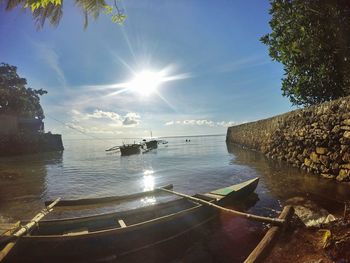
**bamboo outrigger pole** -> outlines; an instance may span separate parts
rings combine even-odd
[[[231,209],[226,208],[216,204],[206,201],[202,199],[191,196],[181,193],[166,189],[162,188],[158,188],[166,192],[180,196],[205,205],[213,207],[220,210],[228,213],[231,214],[242,217],[252,220],[267,223],[269,223],[276,226],[280,226],[284,225],[285,221],[284,219],[277,218],[273,218],[255,215],[238,211]]]
[[[247,258],[244,262],[245,263],[255,263],[264,262],[264,261],[269,254],[280,234],[287,228],[294,213],[294,208],[291,206],[285,206],[280,215],[279,216],[280,219],[284,219],[286,223],[284,226],[274,226],[272,227],[268,230],[263,238]]]
[[[38,223],[41,219],[52,211],[54,206],[59,202],[60,198],[58,198],[48,206],[42,210],[36,215],[24,226],[23,226],[18,230],[11,236],[9,237],[8,242],[9,242],[0,252],[0,262],[3,260],[15,245],[18,239],[19,238],[25,234],[34,226]]]

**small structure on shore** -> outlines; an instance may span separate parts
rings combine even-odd
[[[45,133],[43,119],[33,118],[26,118],[8,114],[0,114],[0,156],[27,154],[52,151],[60,151],[64,149],[62,141],[61,135],[57,134],[52,134],[51,132]]]

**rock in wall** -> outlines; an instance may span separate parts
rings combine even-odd
[[[293,111],[267,119],[235,126],[229,127],[227,131],[226,142],[238,144],[263,152],[267,157],[284,161],[308,171],[313,172],[329,179],[335,179],[339,181],[350,181],[350,97],[346,97],[341,99],[310,107]]]

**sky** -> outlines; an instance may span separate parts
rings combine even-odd
[[[94,137],[99,138],[130,138],[151,136],[169,136],[215,134],[226,134],[227,127],[266,118],[292,110],[291,104],[281,93],[282,65],[271,60],[268,54],[268,48],[259,41],[260,37],[271,31],[268,23],[270,18],[268,0],[222,0],[218,1],[202,0],[122,0],[118,2],[128,17],[123,25],[112,23],[109,16],[103,14],[96,20],[90,20],[88,28],[84,31],[82,14],[71,2],[66,0],[62,19],[57,28],[47,23],[42,30],[38,31],[29,11],[24,12],[17,10],[5,13],[3,5],[0,9],[0,61],[17,66],[19,75],[27,79],[29,87],[48,90],[41,100],[45,115],[45,129],[69,139]]]

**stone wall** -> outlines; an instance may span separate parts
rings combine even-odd
[[[293,111],[267,119],[235,126],[228,128],[226,139],[227,143],[233,143],[242,145],[262,152],[268,157],[288,162],[295,166],[320,175],[329,179],[335,179],[339,181],[350,181],[350,97],[346,97],[338,100],[303,109]]]
[[[29,154],[43,152],[57,151],[61,151],[64,149],[62,141],[61,135],[57,134],[45,133],[27,134],[19,133],[15,135],[0,136],[0,156],[5,156],[25,154]]]

